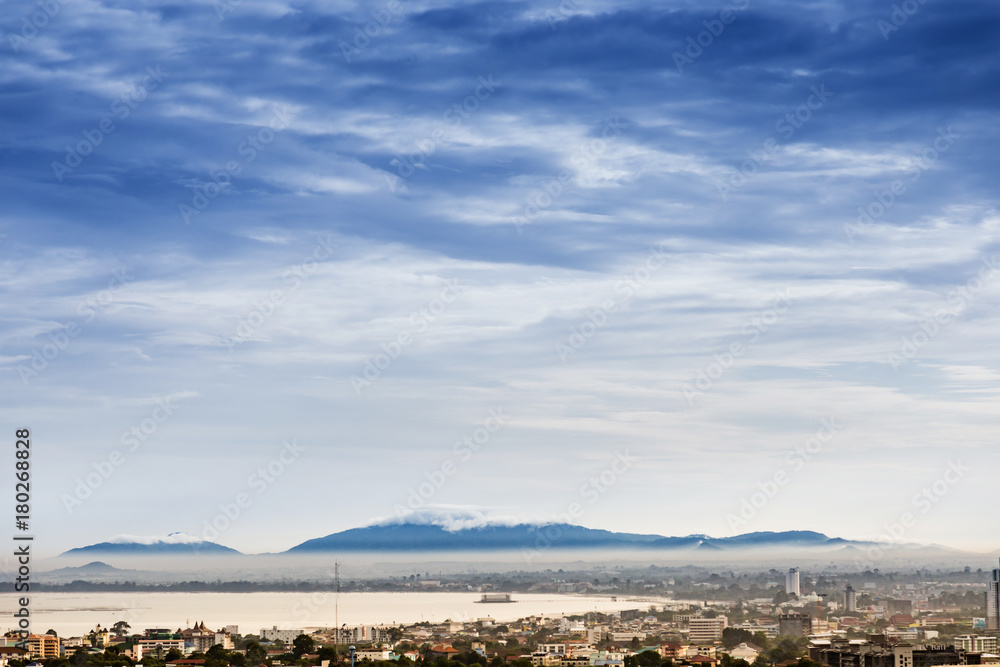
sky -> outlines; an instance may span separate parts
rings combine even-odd
[[[674,535],[810,529],[841,537],[941,544],[979,551],[998,550],[995,488],[1000,306],[997,201],[1000,6],[990,0],[635,2],[597,0],[302,2],[231,0],[198,3],[17,0],[5,12],[0,49],[0,180],[4,204],[0,212],[0,398],[8,441],[31,429],[31,532],[44,555],[112,538],[186,533],[250,552],[275,552],[339,530],[412,516],[450,523],[568,521],[593,528]]]

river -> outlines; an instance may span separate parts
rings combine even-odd
[[[266,592],[240,593],[175,592],[171,593],[38,593],[31,595],[32,632],[43,633],[52,628],[62,637],[77,636],[87,633],[97,624],[108,627],[120,620],[128,622],[134,633],[149,628],[186,628],[203,620],[209,628],[219,629],[227,625],[238,625],[240,634],[258,634],[264,627],[299,628],[333,627],[338,621],[342,625],[376,625],[420,622],[465,621],[489,617],[503,622],[533,615],[559,616],[589,612],[648,608],[654,603],[648,598],[636,599],[550,594],[513,594],[514,603],[479,603],[479,593],[365,592],[340,593],[337,603],[337,594],[329,592],[301,593]],[[11,619],[13,598],[7,597],[2,614]]]

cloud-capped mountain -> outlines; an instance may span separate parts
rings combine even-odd
[[[172,533],[164,537],[118,536],[109,541],[72,549],[64,552],[62,556],[91,555],[198,555],[242,555],[239,551],[214,542],[198,539],[185,533]]]
[[[620,533],[566,524],[487,524],[457,528],[429,523],[396,522],[351,529],[307,541],[289,549],[286,553],[306,553],[348,551],[464,551],[507,550],[549,548],[568,549],[605,549],[610,548],[679,549],[714,548],[721,550],[776,547],[842,547],[847,541],[810,531],[758,532],[724,538],[714,538],[704,535],[673,537],[645,534]]]

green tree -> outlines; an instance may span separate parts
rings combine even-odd
[[[746,642],[754,643],[755,635],[749,631],[744,629],[727,627],[723,629],[722,636],[722,643],[725,648],[731,649],[740,644]]]
[[[647,650],[638,653],[634,655],[626,656],[624,661],[625,667],[661,667],[662,663],[661,659],[658,653],[654,651]]]
[[[789,601],[793,598],[791,595],[780,589],[774,596],[771,604],[778,605]]]
[[[301,634],[294,638],[292,645],[293,647],[293,653],[297,659],[298,658],[307,653],[312,653],[315,649],[315,642],[311,636],[305,634]]]
[[[258,641],[250,641],[247,645],[245,651],[247,659],[253,664],[258,664],[265,661],[267,657],[267,651]]]

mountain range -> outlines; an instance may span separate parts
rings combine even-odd
[[[868,543],[829,537],[821,533],[810,531],[756,532],[729,537],[715,538],[701,534],[673,537],[650,534],[621,533],[561,523],[545,524],[490,524],[454,529],[437,524],[400,522],[379,524],[350,529],[302,542],[281,554],[315,554],[349,552],[432,552],[515,551],[527,549],[610,549],[683,550],[706,549],[731,551],[780,547],[784,548],[837,550]],[[62,555],[243,555],[238,551],[214,542],[190,538],[181,540],[171,535],[172,539],[120,539],[72,549]]]

